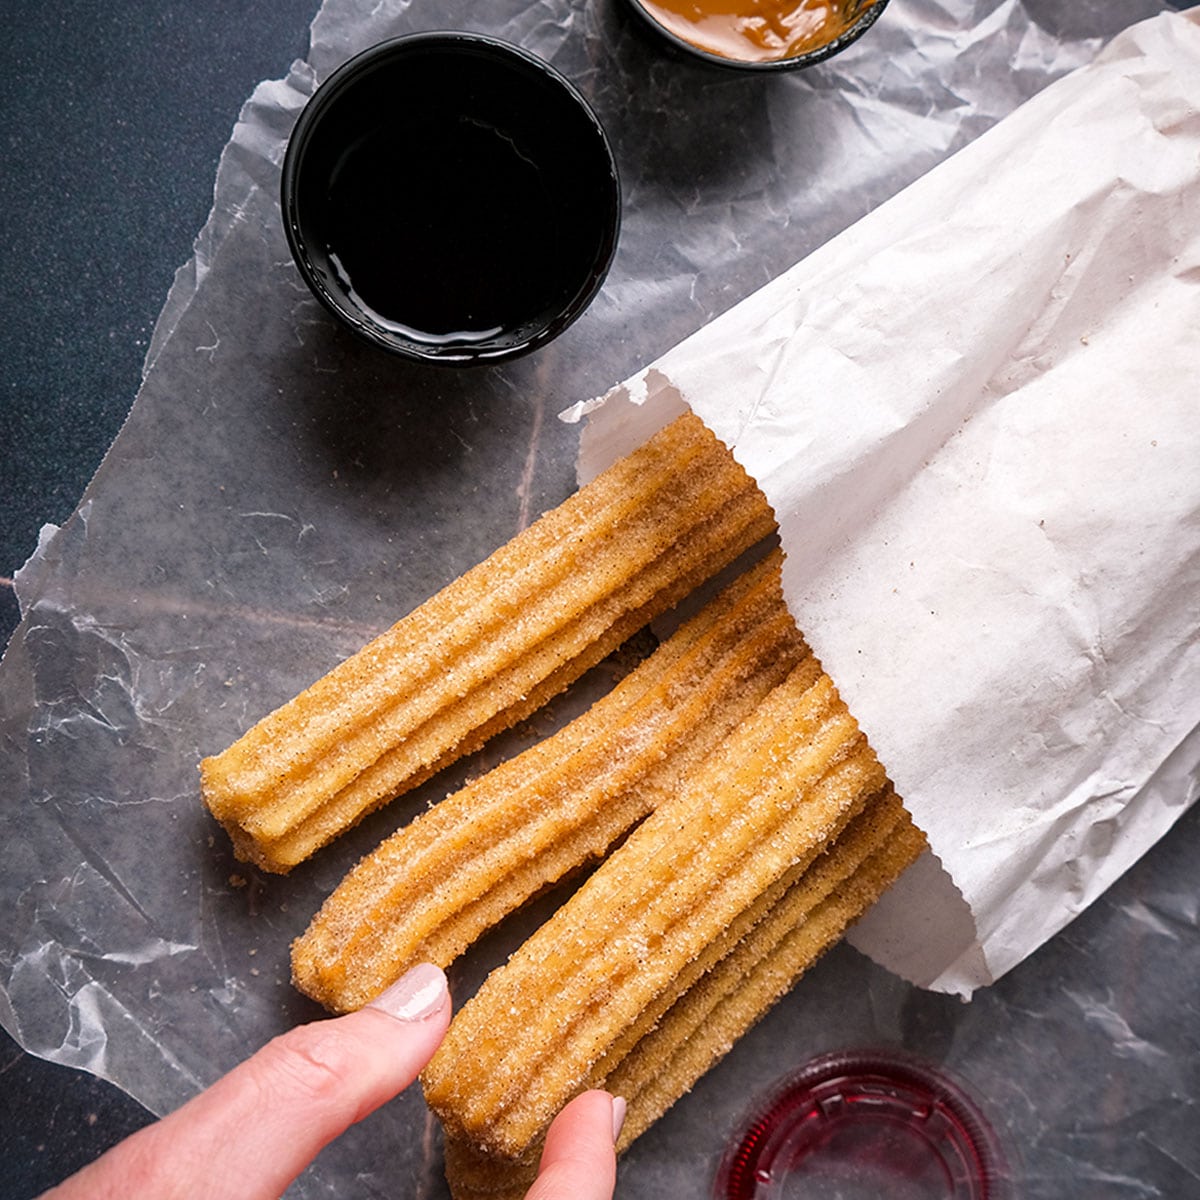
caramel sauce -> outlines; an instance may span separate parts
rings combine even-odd
[[[765,62],[795,57],[826,45],[848,31],[877,0],[638,0],[643,10],[673,35],[708,53],[738,61]]]

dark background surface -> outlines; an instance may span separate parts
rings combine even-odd
[[[87,0],[40,4],[0,1],[0,137],[0,519],[0,645],[7,645],[19,619],[11,577],[35,549],[40,526],[67,520],[128,413],[140,381],[143,356],[176,269],[185,263],[210,209],[217,162],[243,104],[259,81],[284,77],[293,59],[304,57],[319,0],[188,0],[140,0],[136,5]],[[149,1119],[145,1110],[109,1084],[26,1055],[0,1030],[0,1197],[25,1200],[53,1185]]]

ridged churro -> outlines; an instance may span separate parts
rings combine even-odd
[[[879,801],[858,819],[783,897],[769,908],[761,922],[671,1008],[656,1026],[604,1081],[604,1086],[627,1098],[629,1109],[618,1147],[622,1151],[647,1129],[743,1036],[895,881],[925,848],[925,839],[894,797],[891,802]]]
[[[577,892],[496,972],[458,1014],[441,1048],[423,1075],[427,1098],[452,1139],[468,1141],[485,1154],[519,1161],[543,1134],[550,1119],[593,1075],[596,1067],[643,1013],[677,997],[681,975],[788,871],[813,859],[886,784],[885,773],[829,679],[811,656],[793,671],[686,781],[676,797],[655,809]]]
[[[364,1004],[418,960],[447,965],[479,935],[542,888],[604,853],[664,798],[673,795],[690,769],[704,759],[809,653],[784,603],[780,579],[781,554],[775,551],[727,587],[583,715],[552,736],[482,776],[399,830],[359,863],[329,897],[304,935],[293,944],[293,979],[300,989],[336,1012]]]
[[[618,1037],[579,1087],[604,1087],[626,1099],[628,1108],[618,1148],[622,1153],[741,1038],[847,930],[918,855],[926,843],[889,787],[867,804],[826,851],[785,873],[750,909],[709,943],[708,961],[661,1011],[645,1013]],[[451,1132],[446,1142],[446,1174],[455,1200],[521,1200],[535,1175],[542,1137],[536,1138],[516,1156],[502,1155],[469,1137]]]
[[[691,413],[678,419],[292,700],[259,722],[224,752],[202,762],[202,794],[209,808],[230,834],[237,855],[269,871],[286,872],[369,813],[527,716],[646,624],[775,528],[767,500],[724,446]]]

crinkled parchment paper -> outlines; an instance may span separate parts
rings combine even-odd
[[[1000,977],[1071,920],[1159,838],[1200,792],[1200,226],[1200,15],[1166,14],[1139,24],[1116,39],[1099,59],[1050,86],[980,138],[605,398],[585,439],[585,476],[678,412],[682,397],[721,435],[764,489],[780,519],[788,603],[875,746],[948,875],[927,861],[854,932],[855,944],[912,980],[965,994]]]
[[[471,3],[329,0],[314,23],[309,58],[253,93],[221,161],[212,216],[166,301],[129,420],[70,522],[46,534],[17,582],[24,618],[0,666],[0,1021],[31,1052],[103,1075],[158,1112],[173,1107],[281,1029],[319,1014],[287,982],[287,945],[355,858],[462,777],[539,733],[535,725],[381,813],[286,879],[264,876],[239,864],[197,800],[197,763],[572,490],[578,432],[554,417],[573,401],[603,393],[855,222],[1058,77],[1093,58],[1103,39],[1163,6],[1154,0],[895,1],[868,36],[838,58],[806,73],[758,79],[673,59],[612,0]],[[445,373],[398,364],[336,330],[299,282],[279,227],[276,187],[287,132],[316,83],[353,52],[389,35],[444,26],[498,32],[551,60],[592,99],[612,136],[625,188],[625,227],[612,275],[591,310],[550,348],[502,369]],[[1026,1174],[1026,1195],[1056,1196],[1098,1162],[1110,1176],[1180,1169],[1195,1181],[1194,1149],[1169,1099],[1198,1095],[1181,1029],[1155,1035],[1127,1026],[1131,1007],[1153,1015],[1195,976],[1200,955],[1186,857],[1166,838],[1113,910],[1106,897],[1050,946],[1049,968],[1005,980],[966,1007],[911,988],[847,948],[836,952],[624,1160],[622,1196],[703,1195],[722,1141],[757,1088],[791,1063],[846,1041],[898,1041],[968,1072],[1038,1157]],[[418,1094],[408,1093],[330,1148],[294,1188],[296,1196],[444,1196],[437,1139]],[[1079,1062],[1113,1056],[1129,1070],[1099,1141],[1081,1145],[1073,1114],[1078,1094],[1042,1065],[1062,1046]],[[452,974],[460,998],[520,937],[536,912],[490,936]],[[1128,1112],[1157,1113],[1152,1138],[1119,1136]],[[1157,974],[1153,990],[1124,970],[1134,959]]]

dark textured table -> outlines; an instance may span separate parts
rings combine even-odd
[[[132,6],[98,0],[67,0],[59,5],[0,4],[5,34],[0,41],[0,114],[3,124],[3,167],[0,171],[0,354],[0,642],[6,645],[19,619],[11,577],[34,550],[41,525],[66,521],[125,418],[139,385],[143,354],[176,269],[184,263],[209,210],[217,162],[244,100],[260,80],[282,77],[307,47],[307,30],[319,0],[278,0],[266,6],[245,0],[145,0]],[[0,1030],[0,1197],[25,1200],[54,1184],[150,1118],[141,1107],[106,1082],[27,1056]]]

